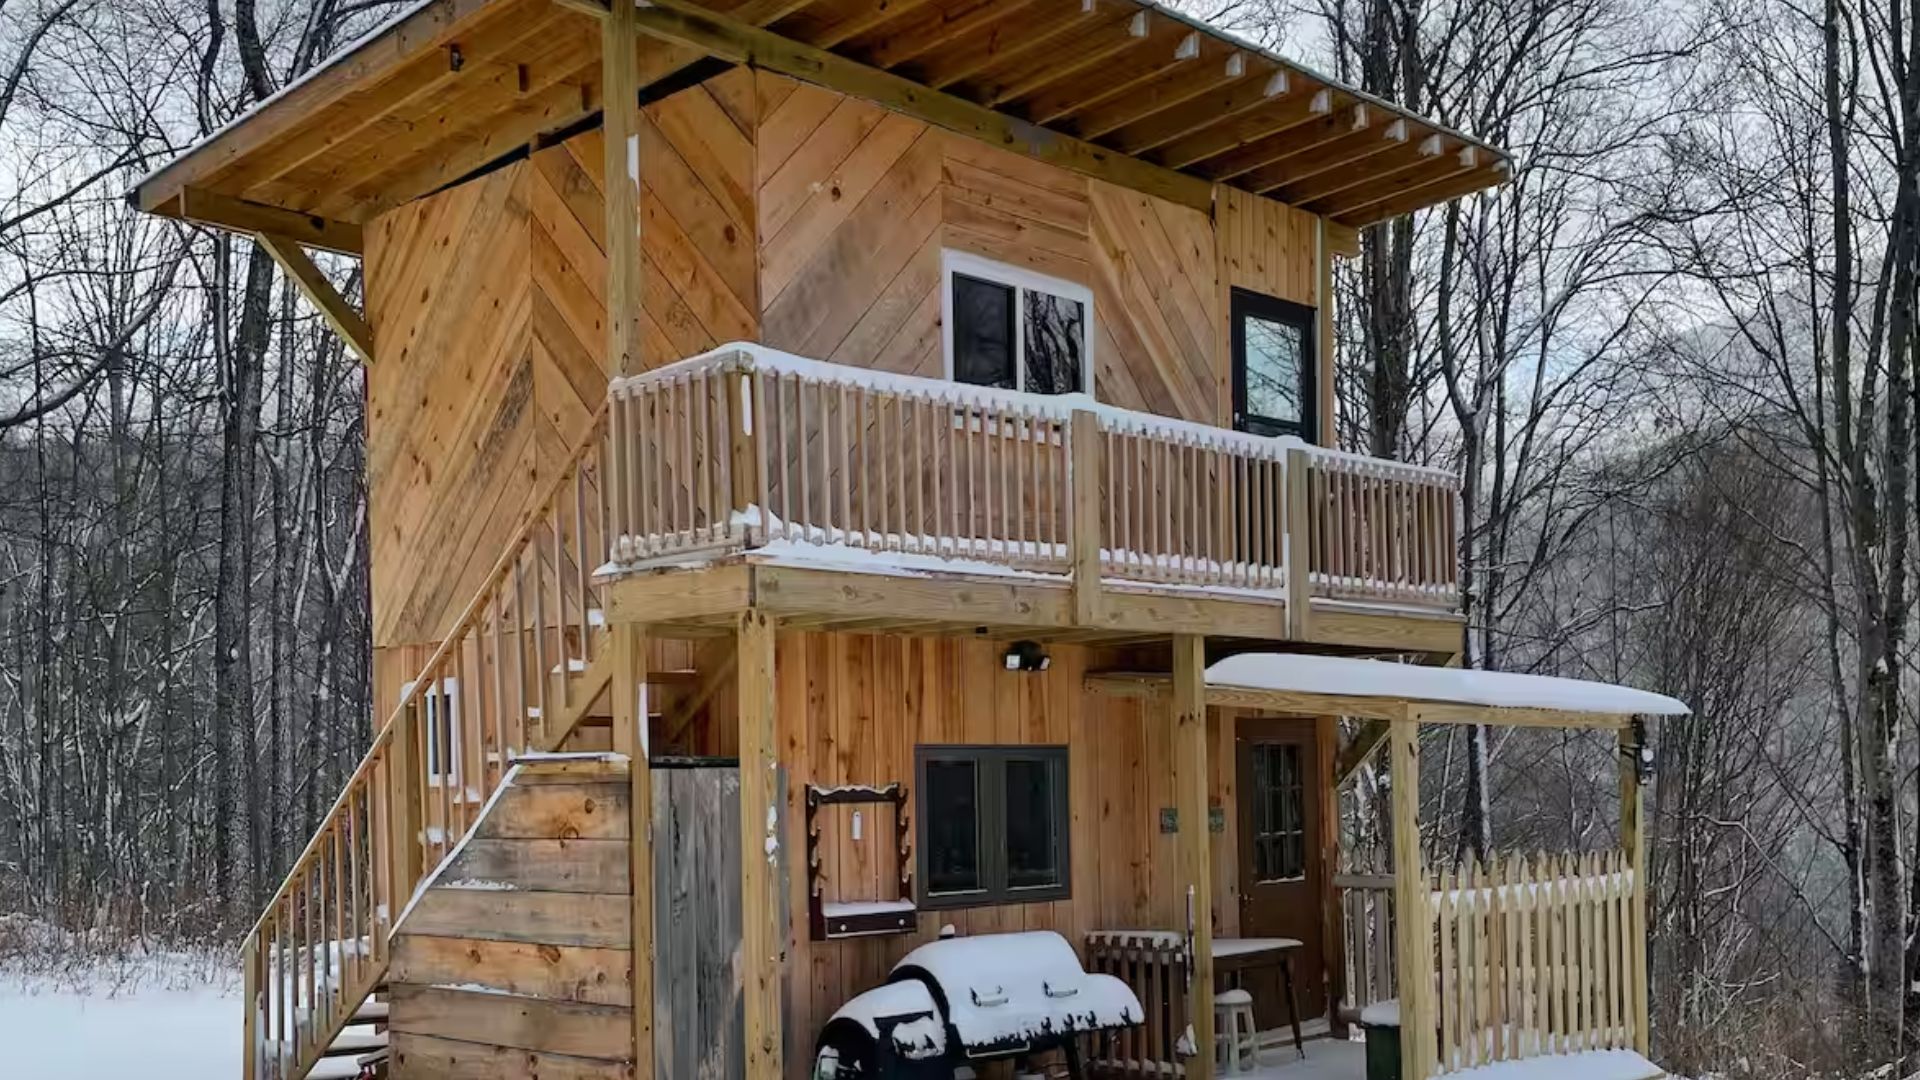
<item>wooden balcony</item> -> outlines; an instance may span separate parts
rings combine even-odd
[[[1423,619],[1458,627],[1458,483],[1449,473],[1110,407],[1083,396],[1035,396],[811,361],[751,346],[730,347],[612,384],[609,401],[605,493],[610,576],[745,557],[750,563],[924,579],[968,578],[1061,593],[1064,625],[1121,628],[1128,616],[1108,612],[1154,595],[1265,610],[1209,632],[1305,639],[1309,620],[1323,615]]]

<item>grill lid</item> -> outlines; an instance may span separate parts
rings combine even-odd
[[[1110,975],[1086,973],[1069,943],[1056,932],[1039,931],[943,939],[917,948],[894,966],[891,982],[915,979],[934,987],[947,1009],[946,1020],[970,1054],[984,1053],[1061,1034],[1131,1026],[1140,1022],[1145,1012],[1130,987]]]

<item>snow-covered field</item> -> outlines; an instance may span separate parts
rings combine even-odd
[[[226,953],[137,952],[109,958],[84,958],[76,952],[36,952],[0,960],[0,1046],[6,1047],[0,1076],[47,1080],[236,1080],[240,1075],[241,1014],[237,978]]]

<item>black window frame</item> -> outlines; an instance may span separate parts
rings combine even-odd
[[[1318,407],[1319,355],[1317,336],[1318,312],[1315,308],[1235,286],[1231,291],[1230,304],[1234,429],[1251,434],[1273,437],[1292,435],[1310,443],[1316,442],[1320,420]],[[1247,384],[1246,321],[1250,317],[1293,326],[1301,330],[1303,346],[1301,419],[1297,422],[1249,413]]]
[[[915,844],[916,906],[922,910],[945,910],[1070,900],[1072,885],[1069,747],[1062,745],[923,744],[915,747],[915,828],[920,831],[935,811],[928,807],[926,773],[929,763],[970,763],[976,768],[977,784],[980,889],[935,894],[930,887],[929,850],[921,830]],[[1056,854],[1060,877],[1057,884],[1014,888],[1007,885],[1006,763],[1013,760],[1043,760],[1057,782],[1050,794],[1057,833]]]

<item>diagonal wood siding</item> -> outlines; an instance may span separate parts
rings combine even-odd
[[[1224,200],[1220,228],[1207,214],[1094,180],[894,114],[875,105],[764,72],[757,83],[762,123],[756,175],[764,342],[811,357],[936,377],[942,376],[940,257],[942,249],[965,251],[1082,284],[1096,297],[1095,393],[1115,405],[1214,423],[1227,423],[1231,407],[1225,320],[1226,287],[1232,283],[1312,304],[1317,278],[1312,216],[1244,194]]]
[[[382,647],[436,641],[477,589],[535,497],[536,479],[558,469],[606,392],[604,212],[599,133],[593,132],[532,154],[529,159],[383,215],[370,229],[367,243],[368,313],[383,348],[369,375],[369,479],[373,550],[375,644]],[[758,334],[752,77],[743,70],[649,104],[641,130],[645,330],[642,358],[653,366]]]

